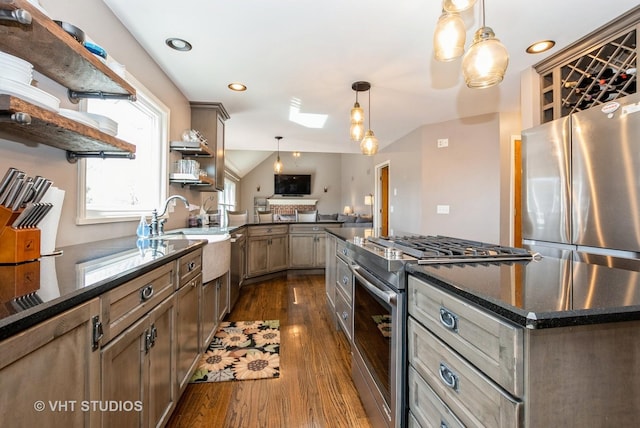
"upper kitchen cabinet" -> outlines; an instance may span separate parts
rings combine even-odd
[[[563,50],[534,66],[541,79],[540,90],[541,122],[545,123],[591,107],[604,104],[617,98],[636,93],[637,79],[637,44],[640,15],[640,5],[630,12],[594,31]]]
[[[126,99],[134,101],[136,97],[135,89],[47,16],[26,0],[0,0],[0,12],[4,19],[0,19],[0,50],[23,59],[32,64],[35,70],[67,88],[69,98],[73,100],[85,97]],[[43,107],[16,94],[6,94],[0,96],[0,129],[10,135],[32,142],[45,144],[66,150],[71,154],[80,153],[102,156],[110,152],[131,156],[135,151],[135,146],[90,127],[59,115],[55,109]],[[10,16],[21,16],[19,20],[6,19]]]
[[[210,148],[215,148],[213,160],[208,162],[204,159],[201,160],[201,166],[207,173],[207,177],[213,177],[215,181],[215,189],[220,190],[224,190],[224,150],[225,128],[225,121],[230,117],[223,105],[220,103],[196,102],[191,102],[191,122],[192,128],[200,132],[206,139]]]

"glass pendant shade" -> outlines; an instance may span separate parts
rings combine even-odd
[[[473,7],[477,0],[443,0],[442,6],[445,11],[458,13]]]
[[[352,141],[359,141],[363,138],[364,132],[364,112],[357,101],[351,111],[350,119],[351,117],[350,137]]]
[[[357,100],[354,104],[353,108],[351,109],[350,116],[351,124],[362,123],[364,122],[364,112]]]
[[[280,174],[283,170],[283,164],[280,159],[279,154],[276,161],[274,164],[274,172],[278,174]]]
[[[283,164],[280,158],[279,151],[279,144],[280,140],[284,137],[276,136],[278,137],[275,137],[277,141],[277,159],[275,163],[274,164],[274,171],[276,174],[280,174],[283,170]]]
[[[368,130],[365,135],[360,144],[360,147],[362,154],[370,156],[376,154],[378,150],[378,140],[375,136],[372,130]]]
[[[466,36],[466,30],[464,22],[458,13],[452,13],[444,11],[438,21],[434,34],[433,42],[434,46],[434,51],[436,60],[446,62],[451,61],[463,55]]]
[[[464,55],[462,63],[462,69],[465,81],[469,88],[486,88],[497,84],[502,81],[508,65],[509,57],[506,49],[502,43],[496,38],[492,28],[484,26],[476,31],[473,42],[469,49]]]
[[[361,141],[364,135],[364,125],[363,123],[359,123],[357,124],[352,124],[350,128],[350,137],[352,141]]]

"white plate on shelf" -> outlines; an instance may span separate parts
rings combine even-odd
[[[107,134],[113,136],[117,135],[118,127],[118,123],[110,118],[106,116],[93,113],[84,113],[89,117],[96,121],[98,125],[98,129]]]
[[[0,62],[0,78],[3,78],[30,85],[32,80],[32,69],[25,68],[12,64],[4,63]]]
[[[59,109],[60,100],[54,96],[33,86],[24,83],[2,78],[0,78],[0,93],[17,97],[42,108],[58,113]]]
[[[0,51],[0,64],[10,64],[19,67],[31,70],[33,68],[32,64],[16,56],[7,53],[3,51]]]
[[[59,112],[60,115],[67,118],[75,121],[95,129],[99,129],[98,122],[94,119],[88,116],[88,113],[81,112],[74,110],[67,109],[61,108]]]

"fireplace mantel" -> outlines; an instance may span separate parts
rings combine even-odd
[[[297,206],[301,205],[310,206],[316,206],[318,199],[294,198],[290,198],[284,197],[282,198],[271,198],[267,199],[269,206],[282,205],[292,205]]]

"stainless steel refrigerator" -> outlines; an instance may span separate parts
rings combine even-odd
[[[569,266],[570,275],[563,269],[561,280],[585,283],[579,287],[574,287],[573,299],[583,299],[576,290],[589,294],[590,282],[607,282],[620,288],[620,292],[640,293],[640,240],[640,94],[626,97],[523,131],[523,195],[523,238],[526,247],[549,257],[559,257],[564,265]]]

